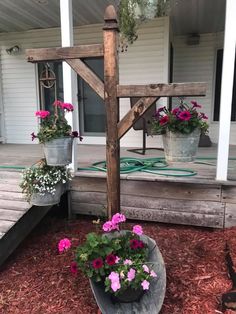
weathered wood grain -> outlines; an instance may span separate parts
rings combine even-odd
[[[4,191],[0,191],[0,201],[1,199],[8,200],[14,200],[21,201],[23,200],[24,202],[25,198],[24,200],[24,195],[20,192],[14,192]],[[1,203],[0,205],[1,207]]]
[[[236,204],[236,186],[223,186],[222,189],[222,197],[223,201],[227,203],[231,203]]]
[[[21,192],[21,188],[17,185],[13,184],[5,184],[0,182],[0,191],[6,191],[10,192],[14,191],[17,192]]]
[[[46,48],[30,49],[26,49],[25,53],[28,62],[51,61],[49,60],[57,61],[55,60],[74,59],[80,58],[95,57],[102,57],[103,55],[103,45],[101,44],[94,44],[90,45],[82,45],[71,47],[64,47]]]
[[[6,233],[15,223],[16,222],[3,220],[0,219],[0,232],[2,233]]]
[[[142,208],[145,210],[148,208],[151,209],[157,209],[163,211],[175,211],[181,214],[183,212],[196,213],[217,215],[224,216],[224,203],[218,202],[209,201],[207,202],[199,200],[188,200],[188,201],[181,199],[181,195],[179,195],[179,199],[164,199],[160,197],[149,197],[137,195],[129,195],[121,194],[121,205],[124,206]],[[72,201],[79,203],[88,203],[93,204],[102,205],[106,206],[106,194],[99,192],[76,192],[71,192]]]
[[[82,61],[79,59],[72,59],[74,60],[69,59],[65,59],[65,60],[78,75],[80,75],[83,80],[86,81],[89,86],[104,100],[104,84],[100,78]]]
[[[132,219],[161,222],[164,223],[182,224],[187,225],[193,225],[205,227],[223,228],[223,224],[224,218],[223,216],[203,214],[183,212],[180,214],[175,211],[162,211],[154,209],[148,209],[127,207],[122,207],[122,211],[126,216],[127,218]]]
[[[13,210],[1,209],[0,207],[0,214],[1,220],[14,221],[14,222],[18,221],[19,218],[24,215],[25,211],[19,211]]]
[[[100,216],[103,217],[107,216],[107,209],[104,205],[100,204],[85,203],[81,203],[73,202],[73,200],[71,204],[74,215],[75,214],[90,215],[100,217]]]
[[[105,96],[106,118],[107,121],[106,126],[106,151],[107,173],[107,207],[109,219],[115,213],[120,211],[120,145],[118,137],[118,133],[117,124],[119,120],[119,101],[117,97],[117,90],[116,88],[119,82],[118,53],[118,25],[116,11],[110,6],[108,6],[105,12],[104,19],[105,23],[103,29],[104,51],[104,78]]]
[[[7,200],[1,199],[0,208],[3,209],[10,209],[14,210],[23,211],[31,207],[26,201]]]
[[[143,98],[139,99],[129,111],[121,120],[118,124],[118,138],[121,139],[130,129],[145,113],[159,98],[157,97],[150,97],[146,98]]]
[[[215,183],[215,185],[201,184],[194,184],[174,182],[168,182],[133,180],[121,180],[121,193],[129,195],[137,195],[145,197],[157,197],[171,199],[199,200],[221,201],[221,186]],[[101,178],[95,178],[75,177],[70,184],[70,189],[75,191],[100,192],[106,192],[106,183],[105,179]]]
[[[161,97],[190,96],[206,96],[206,87],[207,87],[206,83],[170,83],[172,84],[164,83],[159,84],[139,85],[117,85],[117,96],[121,98],[136,97]]]
[[[226,228],[236,226],[236,205],[235,203],[231,204],[232,203],[226,203],[225,210],[225,226]]]

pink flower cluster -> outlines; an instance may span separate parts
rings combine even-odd
[[[42,111],[36,111],[35,116],[39,117],[43,119],[44,119],[50,115],[50,112],[49,111],[45,111],[41,110]]]
[[[134,233],[138,235],[142,235],[143,234],[143,230],[141,226],[140,225],[136,225],[133,227],[133,231],[132,229],[133,233]]]
[[[57,100],[54,102],[54,106],[61,107],[59,108],[64,109],[69,112],[69,111],[73,111],[74,110],[74,106],[72,104],[68,103],[64,103],[58,100]]]
[[[104,223],[103,226],[103,231],[108,232],[115,230],[119,230],[119,224],[126,221],[126,219],[125,215],[118,213],[114,214],[111,220]]]
[[[110,279],[111,283],[111,289],[115,292],[121,288],[119,274],[116,272],[111,272],[108,278]]]
[[[67,250],[71,247],[71,241],[67,238],[63,238],[65,239],[61,239],[58,244],[58,249],[59,253],[61,253]]]

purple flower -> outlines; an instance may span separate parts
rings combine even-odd
[[[117,257],[113,254],[111,254],[107,256],[106,259],[106,263],[110,266],[114,265],[116,263],[116,259]]]
[[[127,276],[128,281],[131,281],[135,278],[136,270],[132,268],[128,271]]]
[[[203,119],[208,119],[208,118],[204,113],[200,113],[200,118]]]
[[[94,269],[98,269],[103,267],[103,261],[101,257],[98,258],[94,260],[93,259],[92,265]]]
[[[149,290],[149,286],[150,284],[147,280],[143,280],[145,281],[142,281],[141,286],[142,284],[143,290]]]
[[[37,136],[33,133],[35,132],[31,133],[32,140],[33,142],[36,137],[37,139]]]
[[[134,233],[138,235],[142,235],[143,233],[142,227],[140,225],[136,225],[133,227],[133,231],[132,229],[133,233]]]
[[[156,111],[154,116],[157,118],[161,117],[160,116],[160,113],[164,111],[165,107],[161,107],[157,110]]]
[[[203,107],[196,102],[198,101],[191,101],[191,103],[193,106],[193,108],[200,108]]]
[[[135,250],[136,249],[140,248],[139,247],[139,240],[135,239],[131,239],[130,242],[130,248]]]

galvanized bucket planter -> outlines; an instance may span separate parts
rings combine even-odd
[[[46,159],[47,164],[51,166],[64,166],[70,164],[72,161],[72,150],[73,138],[69,137],[66,137],[62,138],[58,138],[45,143],[43,145],[44,154]]]
[[[43,195],[41,195],[38,193],[34,193],[32,194],[30,203],[33,205],[40,206],[46,206],[58,204],[60,201],[61,196],[65,191],[65,184],[60,183],[55,186],[56,190],[54,194],[47,192]]]
[[[196,155],[200,137],[200,129],[196,128],[193,132],[189,134],[175,133],[168,131],[164,134],[163,135],[162,134],[165,157],[167,162],[190,162],[194,160]]]

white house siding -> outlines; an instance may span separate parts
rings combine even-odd
[[[38,109],[38,88],[36,66],[26,62],[25,57],[24,50],[28,48],[53,47],[60,46],[60,29],[47,29],[43,30],[37,30],[18,33],[9,33],[0,35],[2,78],[5,128],[6,143],[31,143],[30,133],[37,130],[37,121],[34,116],[34,112]],[[160,18],[144,24],[139,33],[139,39],[133,45],[129,47],[128,52],[120,54],[120,84],[139,84],[161,82],[168,82],[169,32],[169,18]],[[81,27],[75,28],[74,35],[74,40],[75,44],[102,43],[102,25],[90,25]],[[122,146],[141,146],[142,140],[142,132],[130,130],[121,142]],[[9,56],[5,50],[17,44],[21,47],[21,54]],[[129,102],[125,100],[121,100],[121,118],[130,108]],[[148,145],[157,145],[157,139],[148,137]]]
[[[213,33],[209,34],[200,34],[200,41],[199,45],[189,46],[186,43],[186,36],[181,36],[175,37],[173,42],[174,50],[174,67],[173,76],[175,82],[206,82],[208,85],[206,97],[195,97],[203,106],[203,110],[209,118],[210,128],[209,136],[214,143],[218,143],[218,122],[213,121],[215,81],[216,54],[218,49],[223,47],[223,33]],[[236,144],[236,126],[235,122],[231,122],[231,133],[230,144]]]

